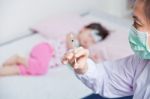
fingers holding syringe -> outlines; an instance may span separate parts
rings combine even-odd
[[[70,49],[69,51],[64,54],[62,61],[63,64],[71,64],[71,66],[76,63],[75,53],[78,49],[79,48],[75,49]]]
[[[89,56],[89,51],[86,49],[81,48],[75,53],[76,63],[73,65],[74,69],[81,69],[86,65],[88,56]]]
[[[82,49],[84,48],[80,47],[78,48],[77,48],[71,51],[69,51],[65,54],[63,59],[62,62],[64,64],[68,64],[68,63],[75,69],[79,69],[83,67],[86,63],[89,53],[90,52],[86,49]]]
[[[74,55],[72,51],[67,51],[69,52],[65,53],[62,59],[62,63],[65,64],[66,64],[70,63],[70,61],[73,57]]]

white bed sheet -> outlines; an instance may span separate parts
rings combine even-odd
[[[48,74],[44,76],[32,77],[27,76],[29,77],[20,76],[6,77],[0,78],[0,99],[79,99],[91,93],[91,90],[84,86],[75,76],[73,72],[69,67],[65,66],[61,66],[56,68],[50,69],[49,70]],[[20,40],[19,40],[16,42],[2,46],[0,46],[0,50],[1,54],[0,61],[1,63],[10,56],[14,54],[16,54],[16,52],[22,55],[27,56],[31,49],[34,45],[40,42],[45,41],[45,38],[44,38],[38,34],[35,34],[31,36]]]

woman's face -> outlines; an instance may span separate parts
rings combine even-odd
[[[85,47],[83,48],[89,48],[93,43],[94,45],[94,39],[92,37],[91,32],[92,30],[91,29],[83,28],[79,33],[77,36],[78,39],[81,46]]]
[[[134,9],[133,15],[134,23],[133,25],[140,31],[145,32],[149,32],[150,34],[150,25],[147,21],[146,16],[145,18],[144,7],[144,0],[136,0],[135,4]]]
[[[133,26],[138,30],[142,32],[147,32],[150,36],[150,24],[147,19],[144,12],[144,0],[136,0],[134,8],[133,17],[134,21]],[[148,39],[149,47],[150,45],[150,37],[149,35]]]

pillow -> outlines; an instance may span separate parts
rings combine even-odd
[[[32,27],[31,28],[32,31],[39,33],[49,38],[53,38],[59,36],[60,36],[61,33],[62,35],[67,33],[74,32],[76,33],[77,32],[81,29],[79,28],[82,28],[84,24],[82,24],[82,17],[80,15],[72,14],[70,15],[62,15],[52,16],[36,25]]]
[[[32,31],[33,30],[39,33],[48,37],[49,38],[53,38],[57,36],[62,36],[59,34],[63,34],[71,32],[77,32],[83,27],[88,24],[93,22],[97,22],[100,23],[110,31],[110,34],[106,40],[103,41],[105,42],[100,42],[94,46],[93,45],[90,49],[94,52],[96,52],[96,50],[99,50],[101,55],[104,55],[101,57],[105,60],[113,60],[127,56],[133,53],[128,43],[128,28],[126,27],[122,24],[116,23],[117,19],[113,20],[105,19],[100,16],[96,17],[97,16],[90,15],[83,17],[82,17],[79,15],[67,15],[65,16],[61,16],[51,17],[48,19],[32,27]],[[120,23],[122,23],[121,21]],[[110,17],[111,19],[111,16]]]
[[[91,47],[91,51],[94,52],[96,52],[98,49],[99,53],[96,54],[100,54],[101,58],[104,60],[114,60],[129,56],[129,55],[133,54],[133,51],[132,51],[128,42],[128,29],[121,26],[117,26],[119,27],[114,30],[116,31],[111,32],[109,36],[102,42],[100,42]]]

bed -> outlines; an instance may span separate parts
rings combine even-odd
[[[30,77],[15,76],[11,77],[1,77],[0,80],[0,99],[78,99],[91,93],[91,91],[87,88],[78,80],[76,78],[71,68],[65,66],[61,66],[57,68],[49,69],[49,70],[48,74],[44,76]],[[22,55],[27,55],[30,51],[31,48],[36,44],[40,42],[45,41],[45,38],[38,34],[32,34],[32,35],[12,43],[5,46],[2,46],[0,50],[2,54],[1,55],[1,62],[5,60],[8,56],[15,54],[17,52],[21,54]]]
[[[36,76],[38,77],[28,76],[22,77],[22,76],[2,77],[0,79],[0,99],[79,99],[88,95],[92,93],[92,91],[82,84],[75,76],[73,72],[69,66],[60,66],[55,68],[49,69],[49,70],[47,74],[43,76]],[[116,53],[116,49],[112,49],[114,46],[119,41],[115,41],[111,38],[118,36],[118,34],[117,33],[121,31],[125,32],[125,36],[124,34],[122,38],[114,38],[117,40],[123,39],[127,39],[127,31],[129,26],[129,22],[126,20],[123,21],[116,18],[111,17],[111,19],[109,15],[99,14],[95,14],[93,13],[88,15],[84,16],[85,20],[91,20],[88,22],[95,21],[99,21],[103,22],[105,20],[104,24],[111,28],[112,30],[118,28],[119,26],[120,31],[118,31],[115,35],[115,33],[106,40],[107,45],[106,49],[107,48],[111,49],[108,51],[113,57],[113,59],[124,57],[131,54],[132,53],[130,49],[126,47],[128,47],[127,40],[122,40],[125,45],[127,45],[123,47],[121,45],[119,48],[125,52],[121,53],[120,54]],[[5,45],[0,46],[1,57],[0,58],[0,63],[1,63],[10,56],[17,53],[21,54],[25,56],[28,55],[28,54],[33,46],[38,43],[46,40],[44,37],[37,33],[33,33],[28,36]],[[102,43],[101,46],[105,47],[105,44]],[[110,44],[109,44],[109,43],[113,41],[115,42]]]

